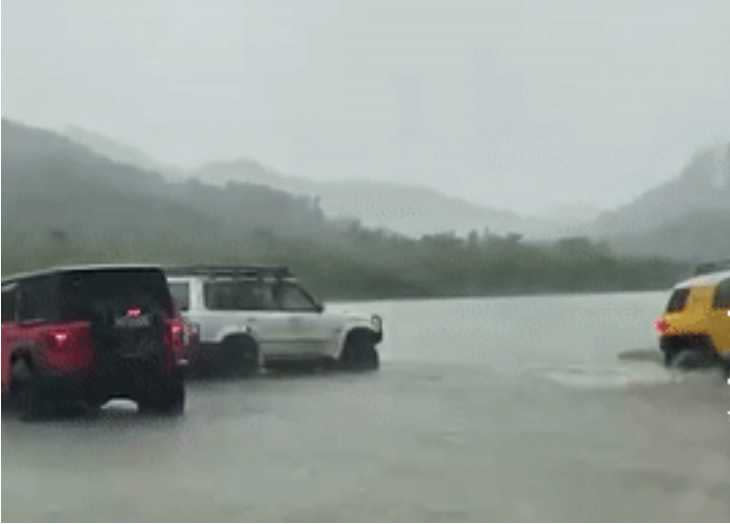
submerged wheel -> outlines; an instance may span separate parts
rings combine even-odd
[[[259,369],[259,351],[255,340],[248,336],[229,336],[222,343],[221,351],[223,371],[227,374],[242,377],[247,377],[256,374]]]
[[[21,420],[28,421],[36,420],[47,414],[48,408],[48,403],[41,385],[40,381],[33,371],[32,367],[24,359],[19,359],[12,364],[13,390],[12,389],[13,403],[19,410]]]
[[[663,351],[664,363],[666,367],[671,367],[678,351],[673,349],[671,350],[668,349]]]
[[[146,392],[143,398],[137,400],[139,411],[143,413],[153,413],[167,415],[181,415],[184,411],[186,398],[184,381],[182,372],[176,371],[173,376],[168,378],[157,387]]]
[[[35,377],[31,377],[18,385],[17,394],[17,403],[20,413],[21,420],[28,421],[36,420],[48,414],[49,406],[41,387],[38,381]]]
[[[379,365],[379,356],[372,337],[365,333],[356,333],[349,336],[348,337],[344,348],[340,357],[340,368],[351,371],[365,371],[378,369]]]
[[[667,363],[668,367],[681,370],[692,370],[707,367],[709,363],[709,359],[703,352],[693,349],[681,349],[673,352]]]

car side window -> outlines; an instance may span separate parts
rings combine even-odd
[[[215,310],[256,311],[274,309],[270,285],[259,281],[237,280],[233,281],[212,281],[204,284],[204,299],[207,310]]]
[[[716,289],[714,299],[714,308],[719,309],[730,309],[730,279],[726,279],[719,284]]]
[[[275,291],[276,300],[281,310],[289,311],[317,311],[318,309],[316,304],[306,292],[298,286],[288,283],[282,283],[276,286]]]
[[[189,292],[190,285],[186,282],[178,282],[176,283],[170,283],[169,288],[175,304],[179,311],[188,311],[190,306],[189,301]]]
[[[13,286],[2,290],[2,322],[13,322],[16,317],[16,294],[17,290],[15,286]]]

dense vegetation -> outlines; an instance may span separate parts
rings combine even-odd
[[[3,120],[2,127],[2,274],[57,264],[99,262],[219,263],[284,262],[322,294],[331,297],[447,296],[662,288],[684,274],[685,266],[662,259],[617,257],[605,246],[580,237],[549,243],[537,244],[524,242],[519,234],[495,235],[486,230],[463,238],[449,233],[412,239],[382,230],[367,229],[354,222],[327,220],[316,201],[252,184],[229,183],[224,189],[195,181],[171,182],[156,173],[113,162],[61,136]]]

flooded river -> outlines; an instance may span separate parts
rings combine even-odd
[[[652,322],[667,300],[664,293],[624,294],[385,302],[338,305],[380,313],[387,324],[380,372],[358,375],[334,373],[267,374],[251,380],[190,382],[187,415],[177,420],[136,416],[132,403],[112,403],[98,419],[70,419],[28,424],[6,414],[2,422],[2,517],[6,520],[155,520],[170,521],[209,520],[393,520],[397,521],[486,520],[638,520],[643,521],[730,520],[730,390],[718,372],[675,374],[661,367]]]

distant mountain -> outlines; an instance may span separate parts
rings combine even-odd
[[[674,221],[644,232],[624,234],[612,237],[610,243],[615,250],[623,254],[661,256],[690,261],[694,263],[730,258],[730,211],[711,211],[695,212]]]
[[[346,179],[334,181],[318,181],[281,174],[247,158],[235,161],[208,164],[190,173],[193,177],[213,183],[224,183],[228,181],[240,181],[265,185],[292,193],[308,195],[316,198],[324,212],[331,217],[358,220],[368,227],[383,228],[411,236],[417,236],[451,231],[463,235],[472,230],[482,231],[486,229],[499,234],[514,232],[533,238],[555,236],[559,230],[556,224],[543,220],[521,216],[512,212],[484,207],[462,199],[449,196],[426,187],[362,179]]]
[[[334,181],[319,181],[280,173],[253,160],[244,158],[227,162],[210,163],[188,172],[161,164],[141,150],[96,133],[71,126],[66,132],[69,138],[114,161],[179,177],[194,177],[201,181],[223,186],[230,181],[260,185],[294,194],[316,198],[326,215],[334,218],[358,221],[369,227],[388,229],[406,235],[418,237],[422,235],[453,231],[462,236],[472,230],[481,232],[486,229],[499,234],[514,232],[534,239],[557,236],[566,230],[564,218],[554,221],[533,217],[525,217],[509,211],[492,209],[421,186],[357,179],[346,179]]]
[[[112,160],[63,136],[2,119],[2,187],[0,211],[2,215],[2,267],[4,274],[58,264],[100,262],[217,263],[226,264],[284,262],[321,294],[342,297],[474,296],[536,292],[664,288],[686,270],[683,265],[651,258],[616,258],[602,246],[582,238],[540,244],[525,242],[517,235],[476,234],[463,239],[451,234],[429,235],[417,240],[389,232],[365,228],[357,224],[328,220],[311,197],[293,195],[258,184],[230,181],[221,187],[191,179],[168,179],[154,172]]]
[[[595,231],[600,234],[617,234],[646,232],[680,222],[696,213],[719,212],[730,213],[730,144],[721,147],[711,148],[698,153],[682,171],[678,177],[651,190],[642,195],[629,204],[601,215],[595,223]]]
[[[592,205],[581,203],[574,203],[572,204],[562,204],[551,207],[541,212],[537,216],[542,219],[554,223],[562,224],[577,230],[583,228],[596,220],[602,214],[602,210]]]
[[[660,255],[694,261],[728,257],[730,253],[730,144],[705,150],[696,155],[676,178],[642,195],[631,203],[599,217],[595,225],[594,234],[608,239],[612,246],[623,253]]]
[[[81,144],[101,155],[117,163],[130,165],[142,169],[167,174],[180,174],[181,170],[174,166],[163,164],[140,149],[95,132],[75,126],[67,126],[63,133],[74,142]]]

